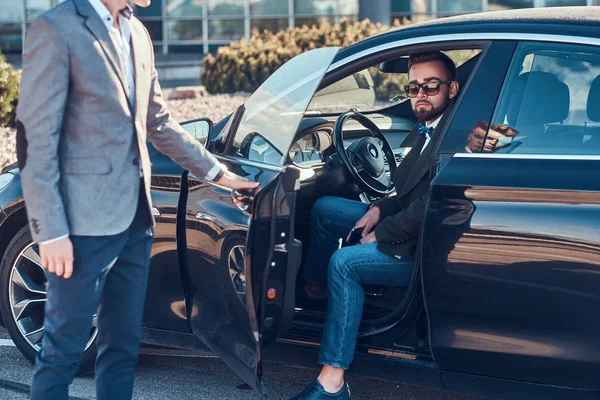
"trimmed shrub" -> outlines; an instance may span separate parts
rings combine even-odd
[[[266,30],[262,32],[254,31],[249,41],[244,40],[218,49],[216,55],[209,54],[205,57],[201,78],[203,84],[209,93],[253,92],[269,76],[278,68],[293,57],[305,51],[327,46],[335,46],[346,47],[376,34],[384,32],[393,28],[398,28],[408,23],[395,20],[391,27],[379,23],[375,24],[367,20],[360,22],[345,19],[335,26],[327,22],[323,23],[318,27],[314,25],[310,27],[306,25],[274,33]]]
[[[0,126],[5,126],[14,127],[15,123],[15,117],[16,107],[18,99],[20,86],[20,72],[15,71],[11,65],[6,60],[0,52]]]

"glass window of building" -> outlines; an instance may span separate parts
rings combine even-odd
[[[280,0],[250,0],[250,14],[253,16],[280,16],[289,14],[289,2]]]
[[[545,6],[549,7],[562,6],[583,6],[587,5],[587,1],[585,0],[545,0]]]
[[[358,15],[359,11],[359,5],[358,0],[339,0],[338,5],[339,3],[339,7],[338,14],[342,16],[353,16]]]
[[[238,40],[243,37],[245,32],[245,28],[244,21],[240,20],[230,20],[221,19],[217,20],[209,20],[209,31],[208,35],[210,40]]]
[[[458,14],[467,13],[478,12],[482,11],[482,0],[466,0],[458,1],[436,0],[438,12],[445,15],[452,14]]]
[[[511,9],[525,8],[529,8],[534,7],[534,0],[488,0],[488,10],[491,11]]]
[[[276,32],[284,30],[289,27],[289,20],[286,18],[270,18],[266,19],[251,19],[251,30],[254,31],[263,32],[264,30],[268,30],[272,32]]]
[[[17,53],[21,51],[22,43],[21,5],[20,2],[12,0],[0,0],[0,8],[2,11],[0,14],[0,49],[6,53]]]
[[[313,26],[318,26],[326,22],[331,24],[335,24],[335,16],[323,16],[319,17],[295,17],[295,27],[301,27],[305,25],[310,27]]]
[[[432,8],[431,3],[432,0],[391,0],[391,10],[392,14],[403,14],[405,15],[413,13],[430,13]]]
[[[51,0],[24,0],[26,7],[26,16],[27,22],[32,22],[40,15],[44,12],[52,8],[58,2],[54,2]]]
[[[168,36],[169,40],[176,40],[199,41],[203,40],[202,20],[191,20],[170,20],[167,25],[168,29]]]
[[[208,16],[244,16],[245,10],[245,0],[207,0],[208,6]]]
[[[203,14],[203,8],[204,0],[166,0],[166,15],[174,17],[201,17]],[[151,9],[153,16],[161,16],[161,1],[153,1],[150,7],[146,8],[138,8],[140,15],[144,15]]]
[[[294,0],[295,8],[295,13],[298,15],[336,15],[338,12],[337,8],[338,2],[337,0]]]

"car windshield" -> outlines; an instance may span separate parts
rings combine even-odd
[[[408,83],[408,55],[374,64],[365,69],[347,75],[318,91],[307,108],[307,114],[311,115],[328,114],[339,114],[354,108],[361,112],[381,111],[396,104],[407,100],[404,90],[404,85]],[[481,53],[479,49],[460,49],[444,51],[445,54],[453,60],[457,68]]]
[[[275,156],[268,159],[268,164],[282,165],[285,160],[285,155],[292,143],[295,133],[309,103],[320,84],[328,68],[340,49],[336,47],[327,47],[313,50],[300,54],[282,66],[259,87],[244,105],[244,111],[238,126],[235,132],[228,132],[233,125],[232,117],[224,130],[228,134],[235,134],[233,145],[230,155],[243,156],[248,152],[242,149],[245,143],[262,138],[272,149]]]

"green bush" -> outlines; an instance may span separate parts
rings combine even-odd
[[[375,24],[367,20],[360,22],[344,19],[340,24],[334,25],[326,22],[318,26],[304,26],[273,33],[266,30],[262,32],[254,31],[249,41],[244,40],[218,49],[215,56],[210,54],[205,57],[201,78],[202,82],[209,93],[253,92],[270,75],[278,68],[293,57],[305,51],[326,46],[339,46],[343,48],[379,33],[402,26],[406,23],[395,20],[392,27],[386,26],[379,23]]]
[[[0,52],[0,126],[5,126],[14,127],[15,123],[15,114],[17,102],[19,94],[20,84],[20,72],[16,72],[10,64],[6,60]]]

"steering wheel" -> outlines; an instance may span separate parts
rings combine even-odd
[[[395,190],[394,183],[386,176],[384,155],[388,162],[391,177],[396,167],[396,162],[392,148],[380,129],[368,118],[357,111],[352,110],[342,114],[337,120],[334,130],[334,144],[341,160],[360,188],[366,192],[377,197],[382,197],[390,194]],[[346,150],[343,139],[343,126],[346,121],[351,119],[356,121],[369,131],[371,136],[354,141]]]

